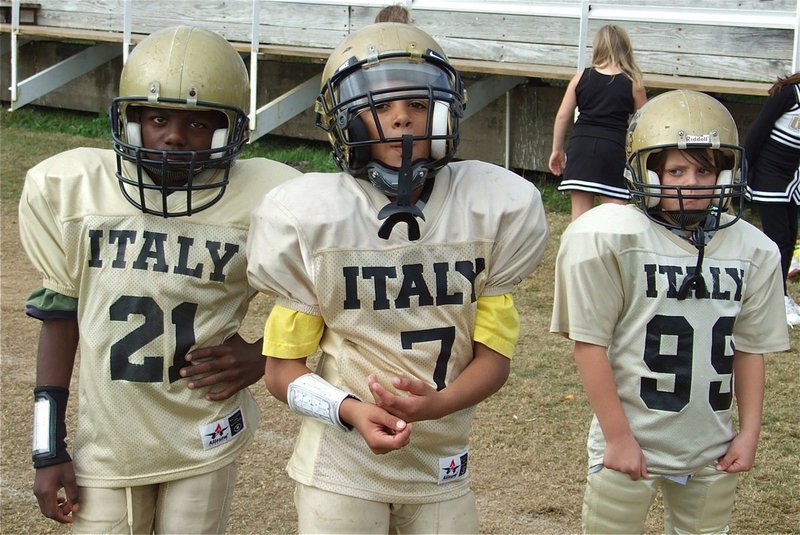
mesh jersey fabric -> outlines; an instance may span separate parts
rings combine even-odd
[[[298,172],[287,166],[261,159],[237,161],[224,197],[211,207],[188,217],[166,218],[144,214],[123,199],[115,172],[115,155],[111,150],[85,149],[71,150],[43,161],[28,172],[20,204],[20,229],[22,243],[36,269],[43,275],[43,287],[78,299],[78,319],[80,331],[79,407],[73,459],[79,486],[114,487],[151,484],[209,472],[233,461],[251,440],[259,420],[259,408],[247,388],[225,401],[205,401],[206,389],[190,390],[176,374],[184,355],[191,349],[218,345],[237,332],[255,291],[247,284],[245,244],[251,209],[269,188]],[[197,200],[213,192],[196,192]],[[178,196],[169,203],[183,202]]]
[[[420,225],[421,239],[410,243],[404,225],[398,225],[387,241],[378,237],[378,211],[389,201],[369,183],[346,174],[309,174],[273,190],[254,213],[248,248],[250,280],[257,289],[277,293],[279,305],[324,317],[326,325],[317,372],[331,384],[371,400],[366,376],[374,372],[386,387],[391,376],[412,376],[441,387],[454,381],[471,360],[477,296],[507,294],[535,268],[545,251],[548,231],[540,195],[532,184],[501,167],[473,161],[448,164],[438,173]],[[466,453],[474,408],[468,408],[434,421],[415,422],[410,446],[376,457],[357,432],[344,432],[305,417],[288,467],[289,475],[300,483],[364,499],[398,503],[423,503],[461,497],[469,488]],[[464,453],[463,474],[439,485],[440,459],[460,457]],[[308,192],[314,192],[314,201],[309,203]]]
[[[708,289],[708,295],[690,294],[686,301],[677,300],[677,290],[688,270],[695,268],[697,248],[662,226],[651,221],[636,206],[606,205],[597,207],[572,223],[563,234],[556,264],[556,284],[551,330],[574,340],[606,347],[624,412],[647,461],[648,471],[657,474],[687,474],[722,456],[734,435],[731,400],[733,348],[750,353],[768,353],[790,348],[782,303],[782,287],[776,244],[744,220],[717,232],[707,245],[702,270]],[[588,441],[589,465],[602,464],[605,443],[597,418],[593,418]]]

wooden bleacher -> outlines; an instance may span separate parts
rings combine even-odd
[[[312,0],[225,0],[223,9],[210,9],[204,0],[181,0],[170,3],[147,0],[98,2],[94,0],[39,0],[35,3],[0,2],[0,49],[3,53],[0,73],[13,84],[0,89],[0,98],[9,101],[12,109],[34,101],[63,83],[124,54],[144,36],[156,30],[179,23],[197,25],[219,32],[245,55],[258,54],[252,69],[264,64],[298,64],[297,77],[320,71],[330,51],[349,33],[372,22],[381,6],[400,1],[411,7],[416,25],[435,37],[456,67],[471,81],[468,111],[471,115],[515,87],[566,81],[591,60],[591,39],[598,28],[606,23],[617,23],[628,31],[648,89],[691,89],[718,94],[764,96],[776,78],[800,70],[798,0],[737,0],[734,10],[728,0],[667,0],[624,0],[564,0],[557,2],[534,0]],[[264,78],[252,75],[258,137],[305,111],[313,101],[315,80],[297,78],[276,97],[274,87],[259,87]],[[32,46],[85,46],[86,58],[61,66],[52,80],[31,78],[49,76],[50,66],[37,65],[32,69],[24,59]],[[551,127],[550,117],[538,117],[536,131]],[[15,3],[20,7],[20,20],[8,22]],[[541,157],[536,155],[534,165],[541,167]],[[22,17],[22,5],[27,6],[26,17]],[[521,136],[531,130],[522,128]]]

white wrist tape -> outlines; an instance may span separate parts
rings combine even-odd
[[[339,409],[343,401],[348,398],[360,399],[353,394],[344,391],[332,385],[315,373],[308,373],[297,378],[289,384],[287,392],[287,399],[290,409],[297,413],[315,418],[345,431],[350,431],[353,427],[341,421]]]

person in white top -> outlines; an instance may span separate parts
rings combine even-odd
[[[19,207],[21,242],[43,281],[27,302],[27,313],[41,320],[35,391],[33,459],[36,470],[34,491],[43,515],[71,526],[74,533],[221,533],[225,530],[236,477],[236,460],[252,440],[259,421],[259,407],[246,387],[263,377],[264,364],[259,342],[248,343],[237,333],[255,291],[247,283],[245,250],[246,234],[254,204],[269,188],[298,173],[289,166],[259,158],[236,160],[247,139],[248,72],[237,52],[223,37],[198,27],[176,26],[153,33],[136,45],[122,71],[119,96],[111,106],[113,149],[75,149],[49,158],[28,171]],[[77,348],[80,354],[77,428],[71,457],[67,448],[66,408]]]
[[[469,487],[469,433],[475,407],[505,383],[520,325],[511,291],[540,263],[549,232],[540,195],[534,185],[504,168],[476,161],[453,162],[464,103],[464,86],[437,43],[426,32],[406,23],[376,23],[349,35],[332,53],[323,72],[318,124],[328,132],[341,173],[308,173],[270,192],[254,213],[247,248],[251,284],[279,296],[265,326],[264,353],[268,357],[265,381],[271,392],[304,418],[287,471],[297,484],[296,499],[300,533],[478,533],[477,503]],[[306,360],[320,352],[314,372]]]
[[[653,98],[633,116],[628,132],[628,179],[635,205],[601,205],[572,222],[563,234],[556,263],[556,283],[551,330],[574,341],[574,358],[594,414],[588,438],[588,476],[582,511],[583,528],[586,533],[642,533],[650,504],[659,490],[664,494],[665,533],[727,533],[738,474],[753,467],[759,437],[764,390],[764,353],[789,349],[788,329],[783,320],[782,281],[777,247],[761,230],[740,219],[745,185],[740,169],[742,154],[734,121],[723,105],[708,95],[692,91],[671,91]],[[738,410],[738,433],[733,424],[734,396]]]

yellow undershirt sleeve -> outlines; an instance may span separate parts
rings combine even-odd
[[[510,292],[502,295],[492,296],[480,296],[477,301],[477,309],[473,340],[483,344],[511,360],[518,339],[520,328],[519,316]]]
[[[317,352],[324,329],[324,322],[321,316],[313,315],[301,312],[275,304],[265,324],[262,353],[268,356],[285,359],[294,359],[307,357]]]
[[[279,358],[293,359],[306,357],[316,352],[324,330],[324,323],[321,317],[304,313],[275,304],[268,318],[264,329],[263,354]],[[497,296],[482,296],[478,298],[476,320],[473,339],[511,359],[519,334],[519,318],[511,293]]]

